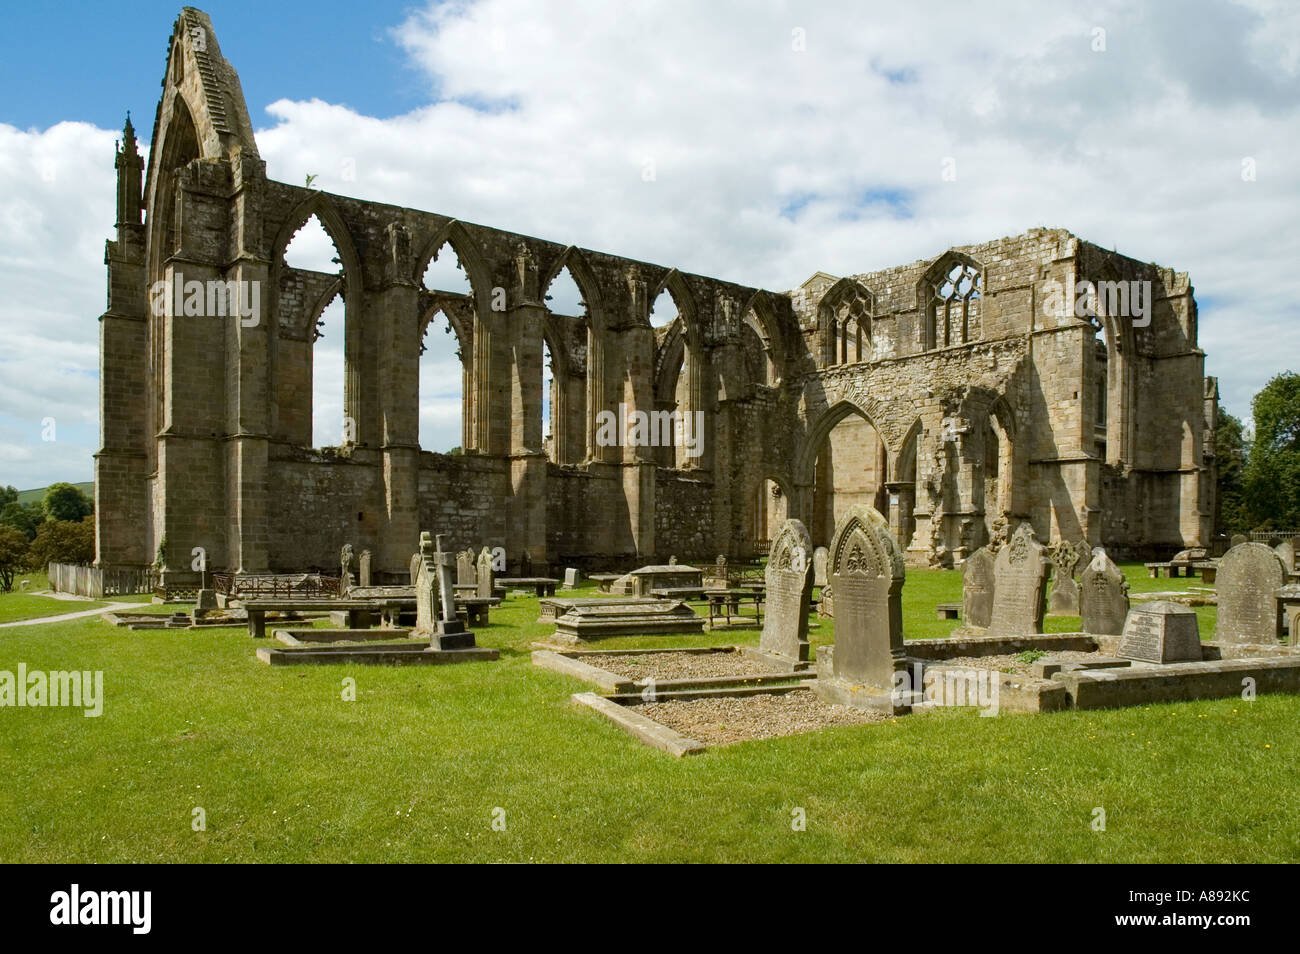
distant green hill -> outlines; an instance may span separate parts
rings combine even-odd
[[[48,487],[20,491],[18,497],[18,504],[40,503]],[[93,501],[94,497],[94,481],[87,481],[73,484]]]

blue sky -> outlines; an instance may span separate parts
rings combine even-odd
[[[362,3],[291,3],[210,2],[195,4],[213,18],[224,55],[236,64],[254,124],[260,128],[271,121],[262,107],[280,98],[307,100],[316,97],[380,118],[398,115],[428,102],[431,93],[426,73],[414,67],[390,35],[421,4],[378,0]],[[147,136],[157,102],[170,26],[181,9],[181,3],[133,0],[126,16],[120,3],[67,2],[7,5],[0,63],[0,88],[22,94],[4,98],[0,120],[22,128],[43,128],[62,120],[79,120],[107,128],[119,127],[127,108]]]
[[[269,176],[331,191],[414,207],[776,290],[793,288],[813,273],[855,274],[937,256],[948,248],[1047,226],[1190,274],[1200,305],[1200,342],[1229,412],[1248,419],[1250,398],[1274,373],[1300,367],[1300,307],[1289,280],[1300,257],[1300,6],[1267,0],[1062,2],[991,0],[974,17],[965,3],[864,4],[848,0],[628,0],[468,0],[436,4],[379,3],[207,3],[223,53],[238,72]],[[104,306],[103,242],[113,233],[113,143],[129,108],[142,138],[150,134],[176,3],[12,5],[0,41],[0,278],[0,335],[0,483],[26,487],[90,478],[97,444],[97,318]],[[433,336],[420,422],[434,448],[458,442],[457,374],[442,333]]]

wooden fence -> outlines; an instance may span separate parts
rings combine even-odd
[[[48,574],[51,590],[98,599],[110,596],[120,596],[153,592],[157,581],[157,571],[153,568],[101,568],[89,566],[49,563]]]

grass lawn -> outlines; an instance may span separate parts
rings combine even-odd
[[[1300,817],[1291,803],[1300,783],[1297,735],[1300,697],[1268,696],[1100,712],[982,718],[973,710],[953,710],[726,747],[680,761],[648,747],[567,698],[586,685],[529,664],[530,643],[548,630],[536,623],[537,599],[515,596],[496,611],[478,641],[501,649],[501,661],[440,667],[266,666],[253,659],[254,641],[241,629],[127,632],[94,619],[0,631],[0,670],[103,669],[105,702],[99,719],[68,708],[0,708],[0,861],[966,861],[1300,861]],[[958,573],[913,570],[904,591],[908,636],[941,636],[952,624],[934,620],[933,603],[960,598]],[[756,631],[696,636],[698,644],[757,641]],[[687,643],[678,637],[609,640],[604,648]],[[1091,829],[1095,808],[1106,809],[1106,831]],[[806,831],[791,830],[795,808],[806,811]],[[206,831],[191,830],[196,807],[206,812]],[[815,641],[829,641],[831,621],[818,622]],[[355,679],[356,702],[342,699],[346,679]],[[504,809],[505,831],[493,830],[494,809]]]

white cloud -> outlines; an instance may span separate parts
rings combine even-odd
[[[314,173],[319,188],[428,210],[775,289],[791,288],[813,272],[854,273],[934,256],[945,248],[1046,225],[1066,227],[1087,240],[1191,273],[1201,305],[1201,341],[1230,411],[1246,417],[1250,397],[1273,373],[1300,365],[1300,325],[1288,280],[1300,255],[1300,197],[1293,158],[1300,150],[1300,12],[1279,4],[1097,4],[1089,8],[1031,3],[901,5],[664,2],[620,4],[489,1],[438,5],[394,28],[393,38],[427,74],[431,106],[385,121],[317,100],[270,104],[276,124],[257,136],[271,176],[295,184]],[[28,415],[70,387],[48,373],[51,353],[64,354],[80,368],[96,346],[94,318],[102,308],[102,241],[112,220],[111,132],[63,123],[41,134],[0,128],[0,265],[10,292],[1,315],[10,340],[37,355],[12,371],[18,384],[0,393],[0,414]],[[70,404],[93,411],[94,389],[83,384]],[[57,189],[39,179],[42,159],[55,161]],[[446,408],[423,417],[458,427],[458,410]],[[940,181],[943,158],[956,160],[957,181]],[[1246,156],[1257,163],[1256,182],[1240,177]],[[1105,51],[1093,51],[1097,28],[1105,29]],[[807,42],[803,52],[791,40],[797,27]]]

